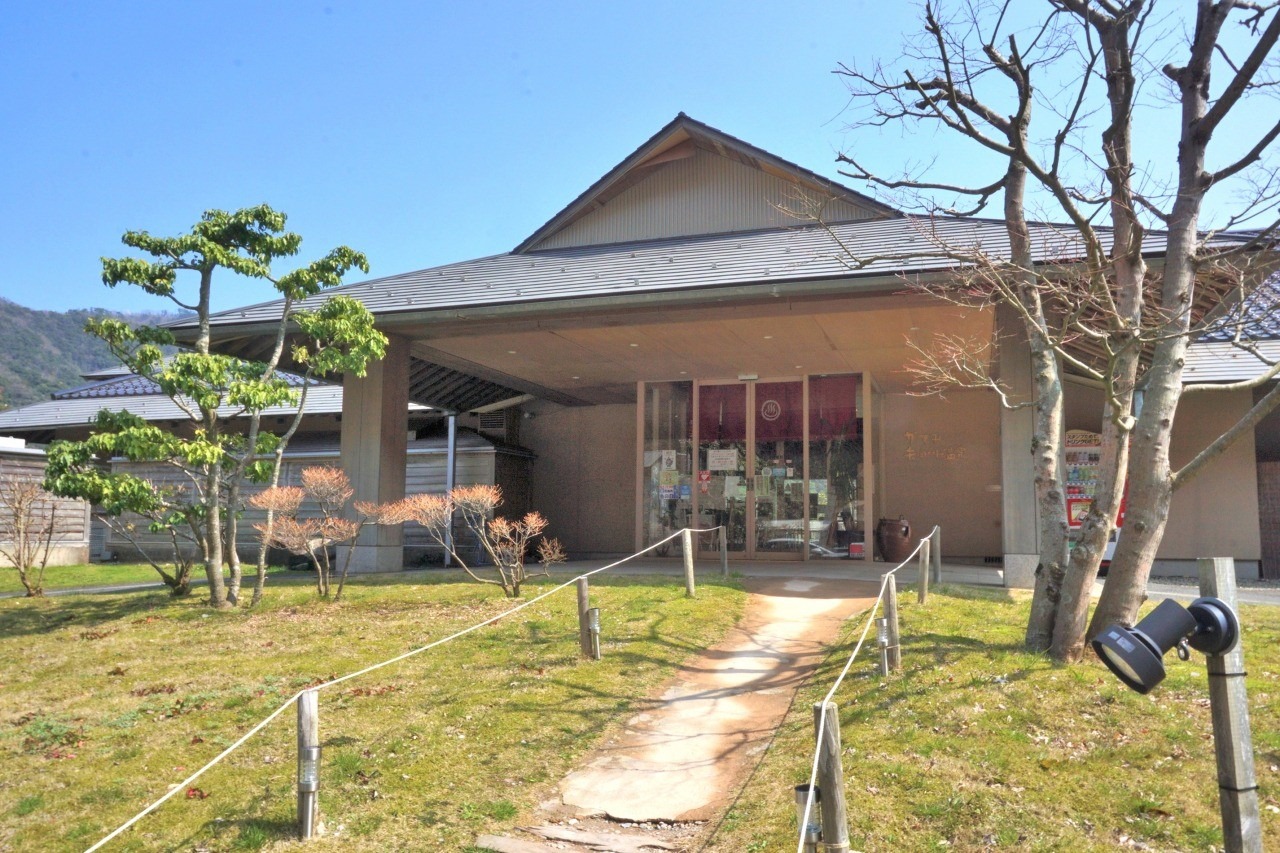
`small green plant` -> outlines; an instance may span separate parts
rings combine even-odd
[[[129,729],[136,725],[140,717],[139,711],[133,710],[121,714],[106,721],[106,725],[111,728],[120,729]]]
[[[72,726],[58,718],[38,716],[27,723],[23,729],[24,738],[23,747],[29,752],[38,752],[56,747],[73,745],[83,739],[83,728]]]
[[[26,816],[36,811],[44,806],[44,801],[41,795],[30,795],[19,800],[12,812],[18,817]]]
[[[363,765],[363,760],[361,756],[355,753],[343,751],[336,754],[332,760],[332,766],[335,771],[344,776],[353,776],[361,770]]]
[[[233,850],[259,850],[269,842],[270,837],[266,828],[256,822],[248,822],[241,827],[238,835],[233,844]]]

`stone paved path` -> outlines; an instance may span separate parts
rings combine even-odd
[[[722,642],[686,664],[653,708],[630,718],[620,735],[597,749],[584,766],[561,781],[560,792],[563,804],[584,815],[604,815],[619,821],[688,821],[709,819],[726,807],[786,713],[800,684],[808,677],[850,615],[871,605],[879,586],[858,581],[769,578],[746,581],[751,594],[743,620]]]
[[[560,782],[557,799],[543,804],[547,825],[525,828],[522,837],[481,836],[479,846],[504,853],[545,853],[549,851],[650,851],[686,849],[685,839],[700,832],[697,823],[715,818],[728,807],[790,708],[797,691],[833,644],[846,618],[873,605],[879,583],[837,578],[751,577],[744,582],[750,594],[742,621],[718,644],[688,662],[645,710],[626,721],[621,731],[590,754],[582,767]]]

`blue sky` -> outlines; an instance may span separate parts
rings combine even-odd
[[[6,119],[0,130],[0,297],[50,311],[82,307],[161,308],[161,302],[126,288],[111,292],[100,284],[99,256],[125,253],[118,236],[128,228],[167,234],[186,230],[206,208],[268,203],[290,214],[290,227],[304,235],[303,260],[344,243],[367,253],[378,276],[509,250],[680,111],[807,167],[836,178],[833,152],[848,145],[888,167],[931,157],[939,138],[903,138],[899,131],[846,133],[846,88],[831,72],[838,62],[897,57],[903,33],[914,28],[915,7],[899,2],[537,2],[316,2],[13,3],[7,7],[0,37],[0,99]],[[216,302],[222,308],[269,298],[270,292],[223,277]]]

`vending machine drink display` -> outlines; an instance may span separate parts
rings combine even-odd
[[[1067,431],[1065,445],[1066,504],[1069,527],[1074,530],[1080,527],[1096,496],[1098,467],[1101,448],[1099,434],[1082,430]]]
[[[1065,465],[1067,519],[1070,531],[1074,532],[1080,529],[1097,495],[1099,466],[1101,459],[1101,438],[1099,434],[1083,430],[1071,430],[1066,433],[1064,453]],[[1122,498],[1116,524],[1116,530],[1112,534],[1104,552],[1103,565],[1107,565],[1114,553],[1117,535],[1123,524],[1126,500]]]

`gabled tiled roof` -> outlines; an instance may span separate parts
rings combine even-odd
[[[119,377],[107,379],[52,393],[51,398],[55,400],[86,399],[99,399],[113,397],[141,396],[161,393],[160,388],[154,381],[132,373],[128,373]],[[298,388],[305,384],[302,376],[281,372],[278,374],[287,381],[290,386]]]
[[[93,422],[100,410],[128,411],[150,422],[188,422],[188,415],[166,395],[154,391],[147,393],[58,398],[16,409],[0,412],[0,435],[30,431],[85,426]],[[341,414],[343,390],[340,385],[313,384],[308,391],[306,409],[308,415]],[[288,416],[296,412],[296,405],[270,407],[262,412],[263,416]],[[219,411],[222,417],[231,417],[238,414],[238,408],[229,406]],[[428,411],[428,407],[410,402],[409,410],[420,414]]]
[[[1262,283],[1245,298],[1238,309],[1228,312],[1219,322],[1218,327],[1201,337],[1200,342],[1228,342],[1235,339],[1238,333],[1241,338],[1252,340],[1280,340],[1280,276],[1273,276]]]
[[[616,166],[589,187],[514,249],[514,253],[521,253],[529,250],[617,191],[619,185],[625,184],[633,170],[643,169],[652,156],[670,146],[674,140],[683,138],[761,169],[784,175],[794,182],[814,188],[831,197],[844,199],[879,216],[890,217],[901,216],[901,212],[873,198],[853,190],[680,112],[676,117]]]
[[[857,291],[857,280],[947,271],[961,266],[952,255],[979,250],[993,257],[1007,257],[1010,250],[1005,224],[999,220],[941,217],[907,217],[819,226],[676,238],[631,243],[546,250],[525,254],[504,254],[346,285],[309,300],[301,306],[315,308],[335,292],[359,299],[375,315],[458,311],[495,306],[533,305],[568,299],[618,299],[752,285],[779,286],[808,281],[850,279],[850,292]],[[1070,226],[1031,225],[1035,261],[1040,263],[1073,262],[1084,253],[1079,236]],[[262,325],[278,318],[282,303],[275,301],[221,312],[210,318],[213,327]],[[1154,257],[1164,252],[1164,232],[1147,231],[1143,251]],[[174,329],[191,328],[190,320],[171,323]]]
[[[1215,382],[1237,382],[1255,379],[1268,370],[1270,365],[1280,361],[1280,276],[1273,276],[1261,284],[1237,306],[1227,311],[1217,319],[1212,330],[1202,336],[1187,348],[1183,378],[1184,383]]]

